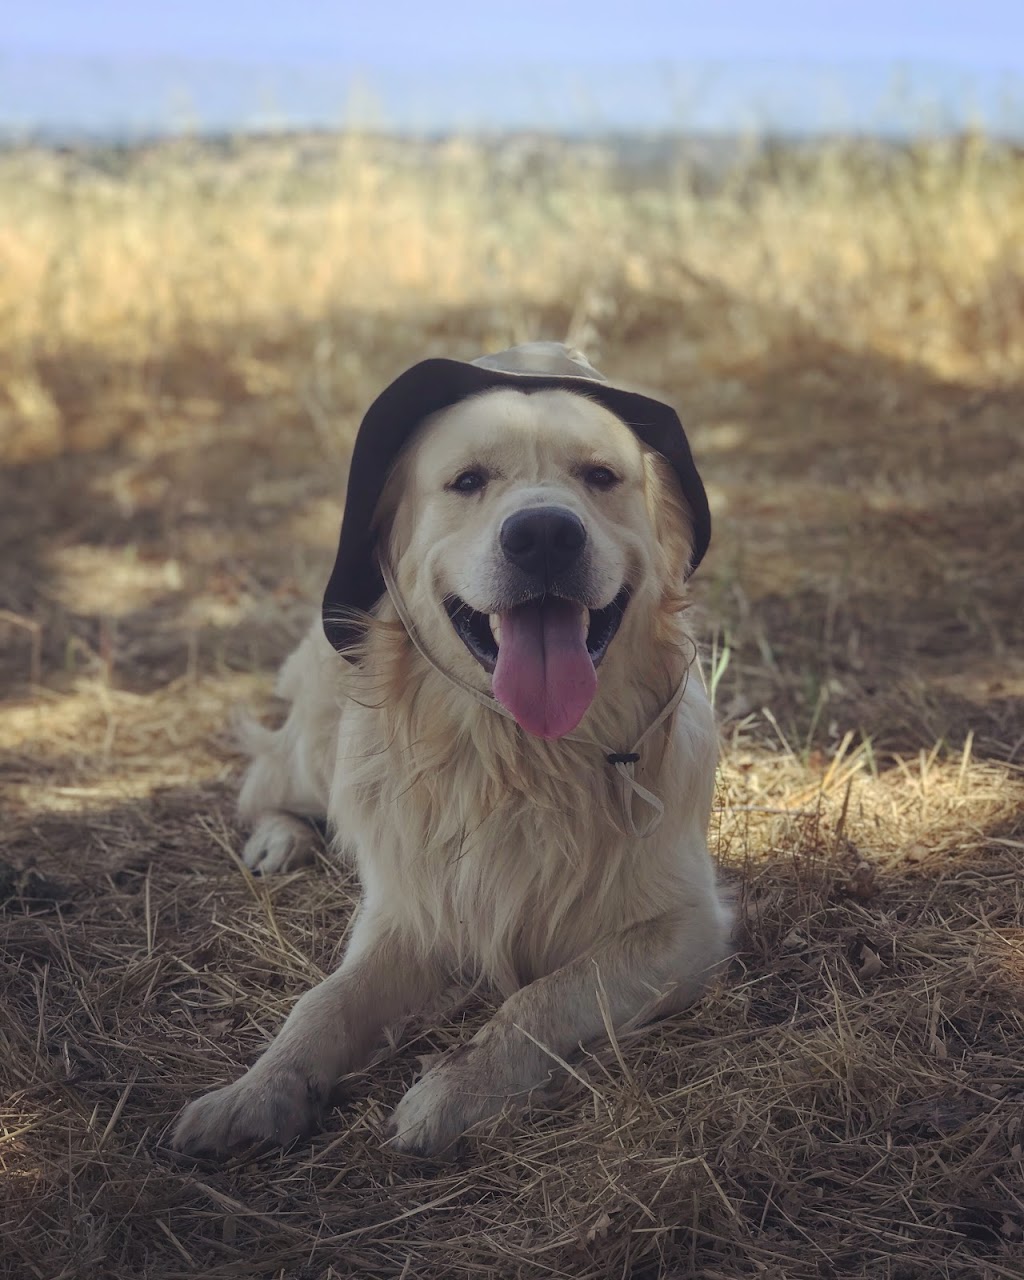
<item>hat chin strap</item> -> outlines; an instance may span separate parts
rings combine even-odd
[[[629,751],[612,751],[594,740],[570,734],[564,735],[564,740],[599,748],[620,779],[621,807],[625,826],[629,834],[637,838],[646,839],[658,829],[664,817],[664,803],[656,795],[639,783],[635,776],[635,766],[641,759],[640,748],[656,729],[674,715],[685,693],[689,678],[691,662],[668,700]],[[414,646],[426,662],[446,680],[466,693],[483,706],[516,723],[513,715],[495,698],[482,692],[440,664],[422,641],[398,587],[389,563],[381,556],[379,563],[381,574],[394,607]],[[639,799],[649,810],[646,823],[638,823],[634,815],[634,798]]]

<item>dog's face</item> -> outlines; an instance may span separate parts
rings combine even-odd
[[[420,633],[437,658],[495,696],[527,731],[549,739],[571,732],[585,714],[597,691],[597,670],[623,626],[637,611],[658,608],[673,580],[679,585],[690,550],[689,513],[660,460],[608,408],[563,389],[526,393],[503,388],[462,401],[427,420],[401,458],[387,485],[380,512],[392,565]]]

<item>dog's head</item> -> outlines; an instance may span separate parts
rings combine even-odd
[[[651,651],[630,652],[653,635],[657,617],[678,607],[680,586],[707,543],[706,503],[699,479],[685,491],[686,472],[649,444],[613,408],[658,404],[577,377],[524,379],[492,374],[483,384],[422,418],[397,452],[369,524],[377,557],[386,557],[420,641],[438,664],[499,699],[528,733],[558,739],[576,728],[596,696],[602,663],[624,670],[630,661],[651,663]],[[330,586],[325,601],[325,624],[333,594]]]

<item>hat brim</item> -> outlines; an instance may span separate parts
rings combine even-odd
[[[561,376],[507,372],[444,358],[431,358],[416,364],[399,376],[374,400],[363,419],[354,444],[337,555],[323,600],[323,624],[328,640],[341,651],[360,639],[361,629],[355,614],[368,612],[386,591],[374,556],[375,534],[371,523],[390,471],[401,451],[426,418],[471,396],[500,387],[528,392],[557,389],[575,392],[605,406],[631,428],[644,443],[664,457],[676,473],[693,518],[693,547],[688,574],[692,574],[703,558],[710,542],[711,522],[706,493],[678,415],[664,402],[583,376]]]

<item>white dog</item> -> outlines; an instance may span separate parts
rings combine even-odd
[[[388,1026],[436,999],[454,975],[488,982],[505,1000],[479,1034],[431,1068],[401,1099],[390,1123],[390,1142],[401,1151],[440,1153],[472,1125],[546,1081],[554,1064],[604,1033],[679,1009],[696,998],[725,954],[729,916],[716,891],[706,840],[716,761],[716,733],[684,615],[684,582],[703,555],[711,532],[706,498],[679,420],[668,405],[608,384],[577,351],[538,342],[472,364],[430,359],[405,372],[371,406],[357,436],[338,556],[318,623],[284,665],[279,686],[292,708],[279,732],[260,731],[239,804],[254,829],[244,854],[249,867],[265,873],[305,860],[311,837],[303,815],[324,817],[357,864],[364,895],[340,969],[300,999],[271,1047],[241,1079],[188,1105],[173,1138],[185,1151],[219,1153],[262,1140],[287,1143],[314,1125],[337,1078],[364,1065]]]

